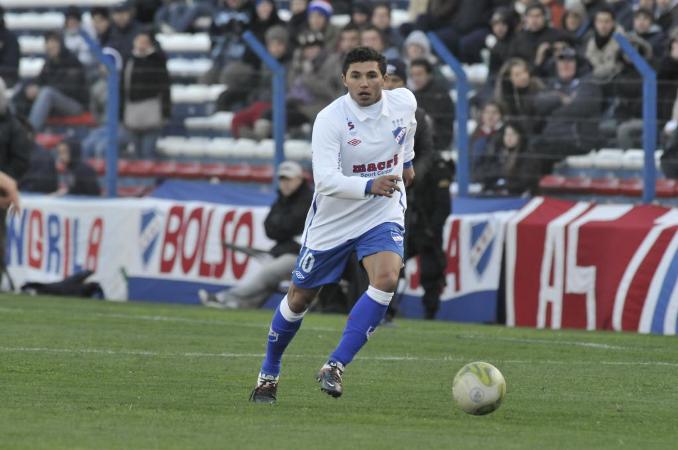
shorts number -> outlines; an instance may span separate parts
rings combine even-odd
[[[310,249],[307,249],[302,258],[300,263],[300,267],[303,272],[308,273],[312,270],[315,260],[315,258]]]

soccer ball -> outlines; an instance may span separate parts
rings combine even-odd
[[[453,381],[453,397],[461,409],[467,413],[475,415],[483,415],[488,414],[496,410],[500,405],[506,393],[506,383],[503,376],[499,370],[491,364],[484,362],[472,362],[462,367],[457,373]]]

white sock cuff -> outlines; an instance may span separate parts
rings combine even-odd
[[[279,306],[280,312],[284,319],[290,322],[296,322],[300,320],[305,316],[306,310],[300,313],[296,313],[291,310],[288,303],[288,299],[286,295],[281,302]]]
[[[370,285],[366,292],[369,297],[378,303],[387,306],[389,305],[394,294],[393,292],[385,292],[378,289]]]

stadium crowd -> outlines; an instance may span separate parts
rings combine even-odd
[[[405,63],[408,84],[431,124],[434,150],[450,150],[454,145],[454,79],[433,52],[426,33],[433,31],[462,63],[484,67],[482,80],[474,80],[470,150],[472,180],[482,185],[485,192],[515,194],[535,192],[539,179],[567,156],[587,153],[595,147],[639,148],[642,134],[642,79],[613,35],[620,32],[656,70],[658,83],[657,134],[664,150],[663,169],[666,177],[678,177],[678,2],[674,0],[433,0],[389,1],[262,0],[128,0],[110,7],[64,7],[65,27],[44,33],[46,62],[36,77],[27,79],[19,75],[20,50],[16,34],[0,20],[0,74],[12,95],[1,122],[20,123],[27,136],[43,132],[50,116],[73,116],[88,112],[102,125],[106,101],[106,68],[98,63],[79,31],[84,30],[107,52],[116,55],[120,72],[120,155],[124,158],[160,159],[155,142],[165,133],[175,114],[170,93],[173,77],[168,68],[168,59],[155,34],[208,32],[211,43],[209,54],[212,66],[198,78],[199,83],[224,85],[213,109],[233,113],[229,131],[234,138],[270,139],[272,131],[272,73],[245,43],[241,35],[248,29],[265,45],[269,53],[287,69],[287,137],[308,139],[315,114],[345,90],[340,79],[342,56],[360,44],[381,51],[390,61]],[[103,126],[69,138],[56,159],[35,143],[23,188],[43,192],[96,194],[98,188],[72,188],[76,177],[95,177],[94,171],[85,169],[87,158],[102,157],[106,144],[106,132]],[[70,188],[35,182],[36,173],[55,166],[68,175]],[[394,25],[394,9],[407,12],[407,18]]]

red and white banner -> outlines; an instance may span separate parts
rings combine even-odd
[[[508,325],[558,329],[562,327],[637,331],[645,333],[676,334],[678,318],[678,210],[655,206],[601,205],[585,202],[571,202],[536,197],[508,221],[506,233],[506,312]]]

